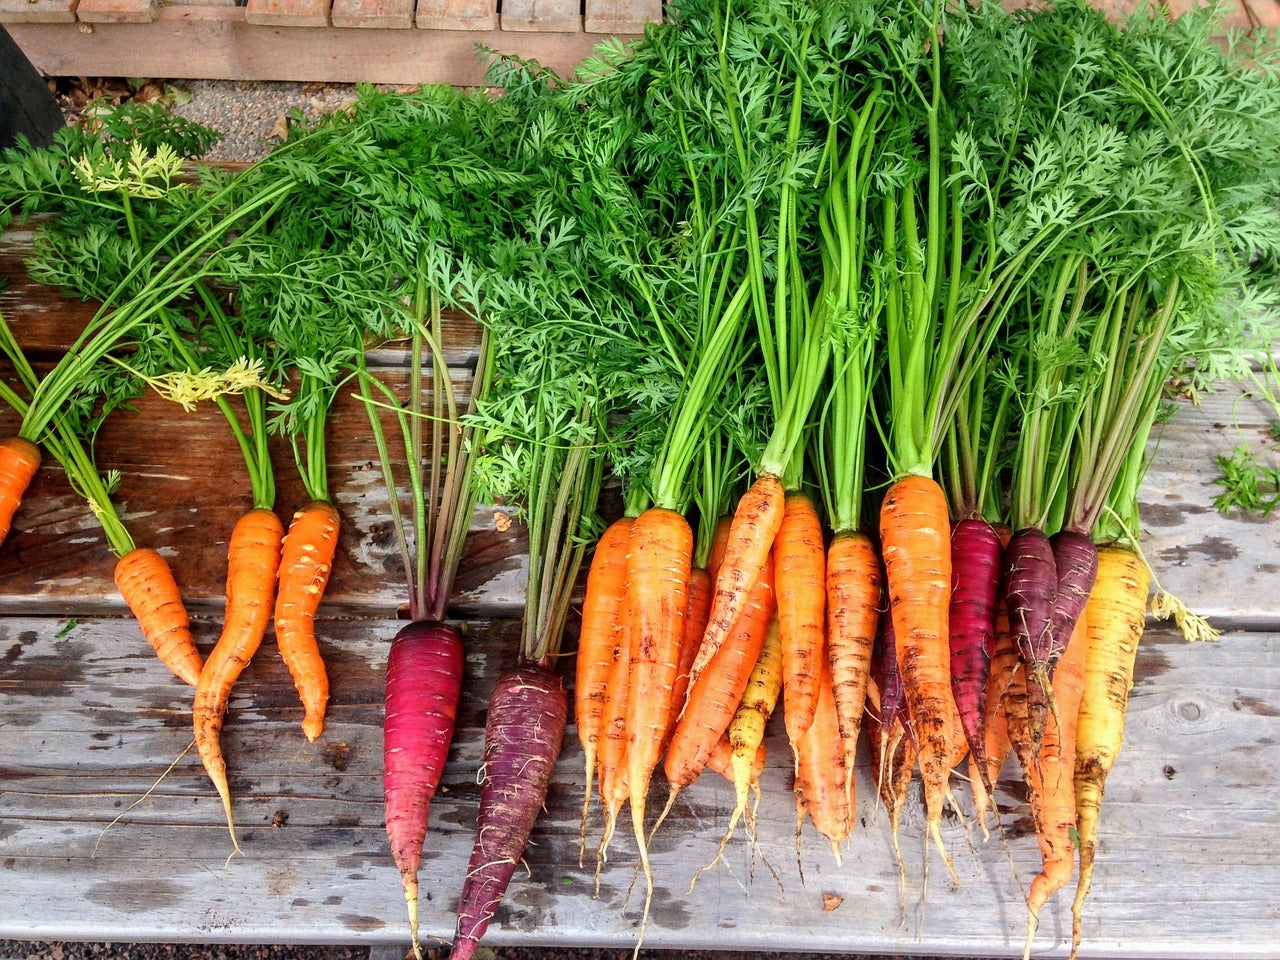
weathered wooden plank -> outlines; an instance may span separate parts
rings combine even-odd
[[[302,27],[327,26],[329,22],[330,0],[247,0],[245,11],[245,19],[248,24],[263,26]]]
[[[340,31],[293,30],[249,24],[244,7],[162,7],[154,24],[95,24],[87,34],[76,24],[13,24],[11,33],[37,68],[51,75],[79,74],[253,80],[293,80],[403,84],[443,82],[472,87],[484,84],[486,64],[477,54],[477,45],[536,60],[566,75],[590,53],[597,39],[581,33],[551,33],[492,30]]]
[[[416,27],[427,29],[492,31],[498,28],[497,0],[418,0],[416,11]]]
[[[563,32],[577,32],[582,30],[582,12],[578,0],[503,0],[500,6],[499,15],[501,29],[506,31]]]
[[[1280,601],[1274,589],[1280,569],[1280,515],[1263,516],[1237,509],[1224,517],[1211,506],[1219,491],[1215,456],[1230,455],[1238,443],[1248,443],[1264,463],[1277,454],[1269,433],[1276,414],[1259,398],[1243,396],[1240,388],[1232,386],[1204,397],[1201,406],[1179,403],[1176,414],[1153,443],[1154,459],[1140,491],[1141,516],[1144,528],[1142,547],[1156,577],[1164,587],[1184,600],[1193,610],[1218,622],[1274,628],[1280,621]]]
[[[405,940],[398,880],[385,848],[379,779],[381,674],[394,621],[321,623],[335,679],[330,724],[320,741],[309,745],[299,732],[292,688],[269,640],[236,689],[225,735],[244,854],[223,867],[229,848],[220,807],[193,755],[188,755],[146,800],[129,809],[190,740],[185,713],[189,692],[137,645],[123,644],[116,621],[87,621],[58,638],[58,620],[8,619],[0,631],[0,902],[42,902],[46,910],[0,913],[0,936],[38,939],[79,938],[395,943]],[[1229,634],[1217,645],[1188,645],[1166,633],[1151,633],[1141,649],[1124,752],[1109,781],[1095,890],[1086,915],[1085,957],[1264,957],[1280,942],[1280,868],[1274,828],[1273,771],[1280,760],[1280,634]],[[707,776],[685,791],[653,846],[658,889],[646,942],[652,947],[774,950],[791,930],[810,951],[1005,956],[1020,954],[1025,921],[1015,869],[1024,882],[1039,868],[1029,814],[1011,769],[1000,783],[1009,852],[997,838],[970,848],[958,820],[948,818],[943,831],[964,883],[954,889],[934,856],[926,903],[921,907],[922,815],[909,803],[901,835],[907,874],[905,926],[900,926],[898,881],[883,811],[874,809],[865,764],[859,772],[859,827],[837,868],[825,843],[807,827],[802,842],[803,883],[797,871],[785,733],[774,723],[760,815],[760,848],[779,878],[776,882],[740,836],[686,898],[691,873],[712,857],[730,805],[728,784]],[[598,900],[592,898],[592,867],[577,868],[581,759],[571,727],[535,841],[490,934],[491,943],[630,947],[638,931],[640,896],[631,891],[636,856],[626,830],[615,839]],[[471,840],[484,707],[496,675],[514,654],[514,623],[473,623],[465,691],[456,740],[433,811],[422,876],[425,935],[446,937]],[[1045,912],[1035,955],[1062,956],[1069,931],[1069,891],[1063,891]],[[823,912],[823,894],[845,898],[837,910]],[[213,639],[213,624],[198,625],[202,645]],[[967,788],[956,785],[962,808],[968,809]]]
[[[330,16],[332,24],[336,27],[409,29],[414,25],[414,0],[333,0]]]
[[[585,0],[583,25],[586,32],[610,34],[625,33],[642,33],[647,23],[661,21],[663,6],[661,0]]]
[[[155,20],[158,8],[157,0],[80,0],[76,10],[77,19],[83,23],[149,23]]]
[[[0,23],[47,22],[75,22],[75,10],[78,0],[0,0]]]

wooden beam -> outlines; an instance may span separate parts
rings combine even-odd
[[[571,34],[441,30],[372,31],[354,30],[294,30],[249,24],[244,7],[164,7],[153,24],[95,24],[87,34],[80,24],[13,24],[12,35],[37,68],[51,75],[118,75],[164,78],[317,81],[404,84],[438,82],[478,86],[485,81],[485,65],[476,52],[477,44],[536,60],[563,74],[572,71],[599,39],[579,32]]]

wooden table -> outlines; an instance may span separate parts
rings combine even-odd
[[[403,596],[373,447],[354,401],[343,399],[331,437],[332,479],[345,530],[319,629],[334,684],[326,732],[314,745],[303,739],[295,693],[270,637],[236,688],[223,738],[244,854],[232,860],[221,807],[190,745],[190,692],[156,661],[114,594],[110,557],[95,524],[54,467],[43,469],[0,552],[0,938],[353,943],[384,947],[408,943],[402,896],[383,831],[380,767],[383,667]],[[1083,957],[1255,957],[1280,956],[1280,814],[1275,787],[1280,754],[1280,520],[1213,512],[1212,457],[1244,442],[1261,445],[1269,412],[1236,390],[1181,409],[1165,431],[1143,493],[1147,554],[1162,584],[1225,629],[1219,643],[1191,646],[1165,626],[1151,628],[1139,655],[1124,752],[1108,784],[1094,893],[1087,912]],[[963,884],[954,888],[935,856],[922,883],[922,816],[913,802],[904,816],[905,917],[884,814],[860,770],[858,828],[838,868],[825,841],[806,827],[798,864],[787,751],[779,723],[773,732],[760,819],[760,860],[741,836],[688,895],[692,872],[711,859],[731,805],[729,787],[712,774],[687,789],[653,846],[658,887],[646,943],[654,947],[1004,956],[1020,954],[1026,918],[1020,888],[1039,868],[1024,792],[1012,766],[998,785],[1007,841],[985,842],[953,815],[943,829]],[[226,536],[247,502],[236,453],[216,410],[185,417],[148,398],[105,428],[102,465],[121,468],[126,516],[140,542],[165,547],[191,605],[198,641],[206,650],[217,634]],[[468,643],[467,675],[454,749],[434,808],[421,874],[424,936],[446,938],[471,843],[485,707],[494,679],[515,651],[524,563],[519,525],[499,534],[489,508],[478,510],[453,602]],[[493,944],[633,946],[643,894],[633,890],[635,850],[622,829],[595,897],[591,868],[577,865],[582,754],[570,726],[545,813],[487,941]],[[0,237],[0,309],[34,351],[51,350],[92,310],[27,282],[20,264],[32,234],[17,227]],[[1070,927],[1068,889],[1045,912],[1035,955],[1062,955]],[[281,511],[303,495],[280,458]],[[466,330],[457,330],[449,354],[464,366],[472,346]]]

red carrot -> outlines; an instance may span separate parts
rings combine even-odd
[[[465,960],[473,956],[520,861],[539,810],[543,806],[560,748],[567,717],[567,700],[564,686],[556,675],[538,665],[525,662],[500,677],[490,702],[486,728],[482,790],[475,840],[458,907],[458,920],[451,958]]]
[[[952,691],[962,724],[964,736],[980,770],[985,773],[984,750],[984,698],[995,631],[995,617],[999,591],[1002,548],[999,538],[992,526],[981,518],[966,518],[956,524],[952,532],[952,591],[949,618]]]
[[[383,748],[385,820],[392,856],[401,876],[409,917],[412,942],[418,953],[418,873],[431,804],[442,775],[453,733],[464,667],[462,642],[453,628],[438,621],[417,620],[405,625],[392,641],[386,669],[386,705]]]

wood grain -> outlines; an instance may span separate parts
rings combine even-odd
[[[381,676],[396,621],[322,622],[319,628],[335,683],[329,725],[314,745],[301,736],[291,683],[269,639],[235,690],[224,737],[244,854],[223,867],[229,847],[218,799],[189,753],[146,800],[131,808],[189,743],[188,694],[116,620],[84,620],[67,630],[63,618],[7,618],[0,628],[0,902],[41,902],[46,909],[0,914],[0,936],[25,939],[135,939],[261,942],[404,943],[403,902],[382,829],[380,770]],[[1095,889],[1086,916],[1086,956],[1262,957],[1280,941],[1280,869],[1274,835],[1273,771],[1280,762],[1280,635],[1233,633],[1214,645],[1190,646],[1167,633],[1150,633],[1141,649],[1124,752],[1109,781]],[[647,943],[654,948],[774,950],[782,937],[811,951],[1006,956],[1019,954],[1025,916],[1014,870],[1025,881],[1039,865],[1027,807],[1012,768],[997,787],[1008,842],[969,843],[958,819],[949,816],[943,832],[963,881],[956,890],[933,859],[923,907],[921,811],[909,802],[901,834],[908,879],[906,925],[899,927],[899,892],[884,812],[874,808],[865,759],[858,775],[859,824],[838,869],[826,844],[807,827],[802,840],[803,883],[797,870],[785,732],[773,723],[760,819],[760,849],[779,878],[775,879],[740,835],[687,899],[684,892],[695,868],[711,859],[731,803],[729,785],[710,775],[687,789],[653,844],[658,888]],[[626,834],[615,841],[598,900],[592,898],[592,868],[576,866],[582,758],[571,726],[535,840],[490,933],[490,944],[633,946],[639,901],[628,895],[636,857]],[[516,640],[515,621],[477,621],[469,624],[467,676],[456,741],[433,810],[423,870],[424,935],[445,937],[470,847],[486,701],[499,671],[511,662]],[[1063,955],[1069,927],[1069,897],[1059,894],[1045,913],[1035,955]],[[216,624],[200,622],[197,639],[207,647]],[[823,912],[823,894],[845,898],[839,909]],[[969,810],[967,787],[955,785],[962,809]]]

